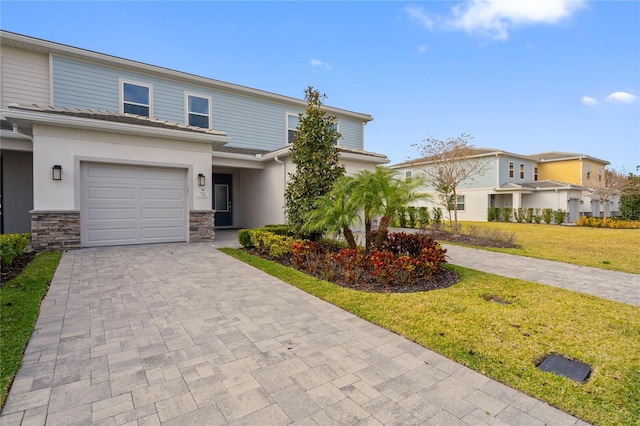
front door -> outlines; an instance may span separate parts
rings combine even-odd
[[[233,225],[232,210],[232,174],[213,174],[214,191],[213,192],[213,208],[215,212],[215,225],[220,227]]]

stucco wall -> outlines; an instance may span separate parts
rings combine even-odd
[[[158,139],[120,134],[113,134],[38,125],[33,125],[34,139],[33,168],[34,183],[33,188],[34,210],[80,210],[80,162],[85,161],[104,162],[185,168],[188,172],[189,200],[187,208],[191,210],[202,210],[211,209],[211,179],[207,179],[205,188],[209,195],[208,199],[196,198],[197,180],[198,173],[208,174],[211,169],[211,145]],[[52,165],[62,165],[62,181],[53,181],[51,175]]]

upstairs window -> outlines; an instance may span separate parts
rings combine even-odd
[[[591,171],[591,166],[589,165],[587,165],[586,170],[586,176],[588,180],[590,179]]]
[[[296,132],[299,122],[299,116],[296,114],[287,114],[287,144],[292,144],[295,139]]]
[[[602,181],[602,167],[599,167],[598,170],[598,180],[599,182]]]
[[[405,180],[407,183],[411,183],[412,179],[412,171],[406,171],[405,174]]]
[[[538,167],[534,167],[534,181],[538,181]]]
[[[211,128],[211,115],[210,113],[211,97],[185,93],[186,113],[186,123],[190,126],[205,128]]]
[[[509,178],[512,179],[514,178],[514,164],[513,162],[509,162]]]
[[[132,114],[148,117],[152,116],[151,106],[152,92],[152,86],[143,84],[123,81],[121,87],[122,105],[121,103],[122,112]]]
[[[520,163],[519,168],[519,178],[522,180],[524,180],[525,176],[525,165],[522,163]]]

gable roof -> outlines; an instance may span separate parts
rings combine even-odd
[[[577,160],[587,159],[593,161],[601,163],[606,165],[610,164],[610,162],[580,153],[572,153],[553,151],[548,152],[544,152],[535,154],[528,155],[528,157],[539,162],[552,162],[556,161]]]
[[[45,40],[3,30],[0,30],[0,43],[4,46],[12,47],[38,53],[53,54],[58,55],[132,71],[197,85],[250,97],[287,104],[295,108],[306,109],[306,101],[261,90],[196,75],[167,68],[144,63],[115,56]],[[323,105],[323,109],[330,113],[368,122],[374,120],[371,115]]]
[[[500,156],[500,155],[516,157],[531,160],[529,157],[493,148],[481,148],[471,147],[469,150],[470,154],[465,158],[478,158],[494,156]],[[393,169],[411,167],[426,165],[434,161],[432,156],[430,157],[423,157],[416,159],[409,160],[404,162],[395,164],[389,167]]]

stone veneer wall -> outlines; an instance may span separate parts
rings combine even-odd
[[[191,210],[189,214],[189,241],[193,243],[198,242],[207,242],[214,241],[215,237],[215,231],[214,229],[215,223],[213,210]]]
[[[37,252],[58,250],[77,249],[81,247],[80,226],[80,211],[38,211],[32,210],[31,212],[31,241],[32,249]]]

